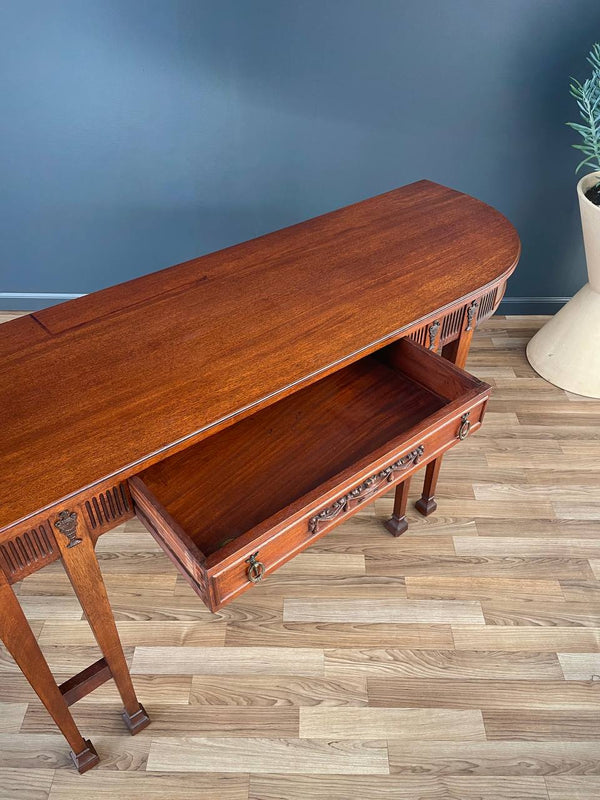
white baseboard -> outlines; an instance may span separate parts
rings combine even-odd
[[[564,304],[569,301],[572,297],[555,297],[549,296],[547,297],[504,297],[502,300],[503,303],[551,303]]]
[[[0,302],[11,299],[24,300],[32,299],[32,301],[45,300],[66,300],[78,298],[84,296],[82,293],[40,293],[18,292],[0,292]]]
[[[554,315],[572,298],[564,296],[548,296],[520,297],[511,296],[504,297],[500,304],[498,313],[502,315]]]
[[[0,311],[37,311],[52,305],[84,296],[84,294],[80,293],[28,292],[0,292]]]

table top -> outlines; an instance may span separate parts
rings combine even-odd
[[[512,273],[521,248],[515,229],[500,213],[472,197],[428,181],[418,182],[238,245],[0,325],[0,407],[2,411],[0,506],[0,530],[81,490],[176,447],[281,396],[376,348],[425,316],[459,301]]]

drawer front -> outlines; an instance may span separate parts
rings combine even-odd
[[[217,566],[209,571],[210,590],[215,604],[213,610],[219,608],[239,594],[255,585],[259,585],[268,575],[311,544],[313,538],[307,528],[306,520],[304,518],[276,534],[262,544],[257,544],[237,554],[235,562],[224,568]]]
[[[248,545],[235,554],[233,564],[228,557],[226,567],[217,565],[208,570],[211,595],[215,603],[213,610],[232,600],[235,596],[268,578],[268,575],[295,555],[308,547],[318,538],[357,512],[363,504],[388,491],[395,485],[404,480],[425,464],[465,438],[480,426],[487,398],[483,398],[476,404],[455,414],[434,430],[424,435],[416,446],[396,456],[391,455],[388,463],[366,476],[341,486],[333,498],[331,492],[321,501],[316,501],[301,514],[301,518],[282,530],[277,531],[265,541]]]

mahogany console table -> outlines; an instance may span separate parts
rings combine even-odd
[[[423,495],[416,505],[424,515],[435,509],[435,487],[443,452],[480,427],[490,387],[462,371],[476,323],[494,313],[521,252],[517,233],[502,215],[476,199],[428,181],[421,181],[259,238],[7,323],[0,328],[0,406],[2,414],[0,505],[0,636],[66,738],[81,773],[98,763],[97,753],[76,727],[68,707],[112,677],[124,701],[123,719],[133,735],[150,723],[133,687],[94,550],[97,538],[136,513],[212,611],[236,597],[354,512],[363,502],[397,485],[394,515],[386,525],[395,536],[404,531],[408,479],[415,470],[426,465]],[[64,565],[104,657],[60,686],[56,684],[11,585],[59,558]]]

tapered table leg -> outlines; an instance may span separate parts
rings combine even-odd
[[[79,530],[76,542],[73,537],[57,536],[64,567],[112,675],[124,704],[123,720],[133,736],[147,726],[150,721],[143,707],[137,699],[119,637],[114,618],[91,538],[86,530]]]
[[[7,650],[12,656],[61,731],[71,748],[71,755],[78,770],[82,773],[94,767],[100,759],[90,741],[83,738],[74,721],[67,704],[52,674],[15,594],[0,570],[0,636]]]
[[[473,335],[478,306],[478,302],[474,301],[465,312],[464,327],[459,337],[442,348],[442,356],[459,367],[464,369]],[[420,513],[427,516],[436,510],[435,492],[443,456],[441,455],[427,465],[422,494],[421,498],[416,501],[415,506]]]
[[[459,338],[449,343],[443,347],[442,352],[443,357],[450,361],[462,369],[464,369],[471,343],[473,334],[473,328],[468,331],[464,331]]]
[[[395,499],[392,518],[384,523],[386,528],[392,535],[397,537],[406,531],[408,527],[408,523],[405,516],[409,489],[410,485],[410,477],[397,485],[395,492]]]
[[[422,496],[416,501],[415,506],[420,513],[427,516],[435,511],[437,507],[435,499],[435,492],[440,469],[442,461],[442,456],[437,457],[427,465],[424,482]]]

